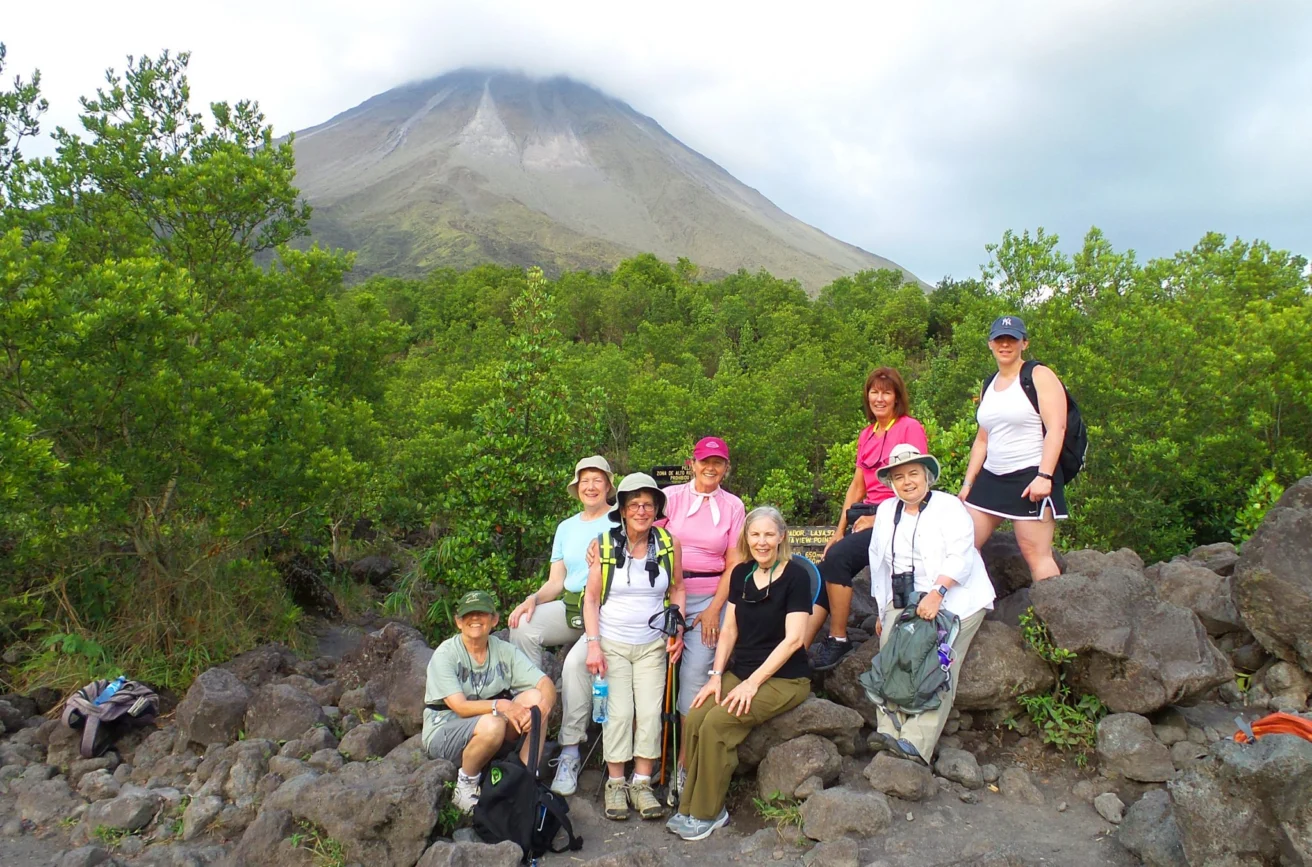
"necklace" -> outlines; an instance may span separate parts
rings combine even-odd
[[[752,572],[748,575],[744,581],[743,594],[743,601],[751,603],[762,602],[769,598],[770,592],[775,579],[773,575],[774,571],[780,562],[776,559],[766,570],[767,582],[764,588],[759,587],[756,583],[755,576],[760,570],[760,563],[754,564]],[[748,581],[759,592],[763,589],[765,594],[758,599],[748,599],[746,591]]]

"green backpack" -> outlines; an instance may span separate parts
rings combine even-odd
[[[891,628],[892,632],[884,646],[872,661],[870,670],[861,675],[859,679],[868,698],[896,719],[896,714],[912,716],[938,708],[951,685],[951,667],[954,661],[952,645],[960,628],[960,619],[942,608],[934,620],[926,621],[915,612],[921,594],[914,594]]]

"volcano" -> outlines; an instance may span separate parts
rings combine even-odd
[[[392,89],[295,136],[298,186],[314,208],[311,232],[320,243],[357,251],[356,277],[378,274],[414,276],[434,267],[465,268],[488,262],[517,266],[540,265],[549,271],[611,268],[623,259],[647,251],[671,262],[685,256],[708,276],[763,269],[778,277],[796,279],[813,294],[837,277],[866,269],[901,268],[891,261],[834,238],[786,214],[765,197],[669,134],[656,121],[591,87],[567,78],[536,79],[510,72],[463,70]]]

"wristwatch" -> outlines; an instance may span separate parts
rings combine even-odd
[[[492,710],[491,712],[492,716],[497,717],[502,716],[496,706],[496,701],[500,699],[492,699]]]
[[[938,592],[941,597],[945,597],[949,589],[944,585],[936,585],[934,589]]]
[[[709,677],[710,676],[722,676],[723,672],[722,670],[709,669],[707,673]]]
[[[1041,471],[1036,473],[1037,477],[1052,481],[1054,477],[1052,474],[1046,473]]]
[[[601,635],[591,636],[584,634],[584,642],[592,642],[601,641]]]

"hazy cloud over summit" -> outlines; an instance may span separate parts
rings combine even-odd
[[[309,127],[390,87],[464,66],[505,67],[542,75],[566,74],[623,99],[789,212],[841,239],[891,257],[932,282],[945,274],[971,277],[1003,230],[1044,226],[1061,234],[1068,250],[1096,223],[1119,248],[1134,247],[1143,257],[1171,253],[1214,229],[1312,254],[1312,58],[1312,5],[1302,2],[986,2],[755,4],[675,0],[660,4],[576,2],[244,2],[206,4],[142,3],[109,11],[103,4],[64,3],[56,16],[32,3],[6,9],[0,39],[8,44],[11,75],[40,67],[52,106],[47,127],[74,122],[77,96],[93,90],[106,67],[123,68],[125,55],[191,49],[193,94],[201,100],[256,98],[280,131]]]

